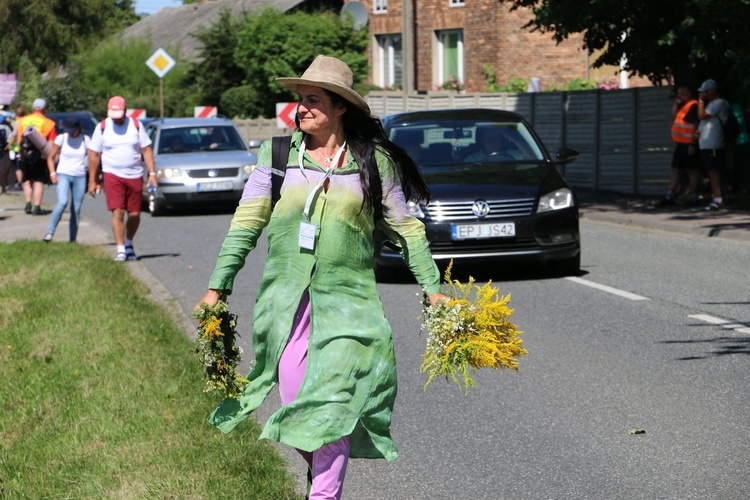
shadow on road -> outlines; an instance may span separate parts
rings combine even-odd
[[[750,337],[734,337],[720,336],[720,337],[701,339],[692,339],[668,341],[661,342],[661,343],[671,345],[693,345],[697,347],[705,347],[709,351],[698,355],[675,358],[679,361],[689,361],[706,359],[710,357],[717,357],[731,355],[750,355]]]
[[[490,281],[494,283],[543,280],[561,278],[567,276],[562,274],[552,265],[548,263],[506,263],[502,264],[492,263],[464,263],[454,262],[451,274],[452,278],[464,283],[472,276],[478,284]],[[397,284],[412,284],[416,282],[409,270],[404,266],[401,268],[393,269],[384,280],[379,280],[380,283]],[[441,276],[442,283],[448,261],[439,261],[438,266]],[[575,276],[584,276],[589,273],[582,269]]]

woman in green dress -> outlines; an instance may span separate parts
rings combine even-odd
[[[256,358],[246,390],[236,399],[227,399],[210,415],[210,422],[227,433],[260,405],[273,387],[278,383],[283,406],[268,419],[261,437],[284,443],[298,450],[310,466],[311,486],[309,498],[340,498],[348,458],[383,458],[392,461],[398,454],[390,435],[390,421],[396,394],[396,368],[392,337],[377,290],[373,267],[373,234],[376,224],[401,245],[403,258],[433,304],[441,300],[439,272],[431,256],[422,223],[409,214],[407,200],[428,200],[429,191],[412,159],[386,137],[378,119],[371,116],[368,104],[352,88],[353,76],[349,67],[337,58],[319,55],[300,78],[278,78],[280,84],[299,95],[296,120],[297,129],[292,135],[280,197],[272,208],[271,140],[264,143],[258,153],[258,164],[248,181],[217,260],[206,294],[200,300],[213,307],[221,295],[232,291],[233,281],[266,226],[269,248],[253,315],[253,342]]]

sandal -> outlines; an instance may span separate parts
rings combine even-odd
[[[126,253],[126,260],[130,261],[134,261],[138,259],[134,251],[134,249],[132,245],[128,245],[125,247]]]

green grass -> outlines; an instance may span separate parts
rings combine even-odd
[[[266,442],[258,442],[259,427],[252,417],[227,436],[206,423],[206,417],[218,402],[218,396],[203,394],[202,370],[195,354],[190,351],[192,343],[162,308],[149,300],[145,285],[132,278],[125,265],[116,262],[96,248],[82,245],[23,241],[0,245],[0,460],[0,498],[226,498],[299,499],[279,453]]]

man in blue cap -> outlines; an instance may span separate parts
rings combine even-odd
[[[718,84],[711,78],[702,83],[699,89],[698,115],[700,120],[698,131],[699,147],[702,165],[708,172],[712,193],[712,200],[705,210],[710,211],[717,211],[724,208],[721,187],[721,171],[726,168],[726,162],[724,125],[727,121],[730,111],[729,103],[718,95]]]

